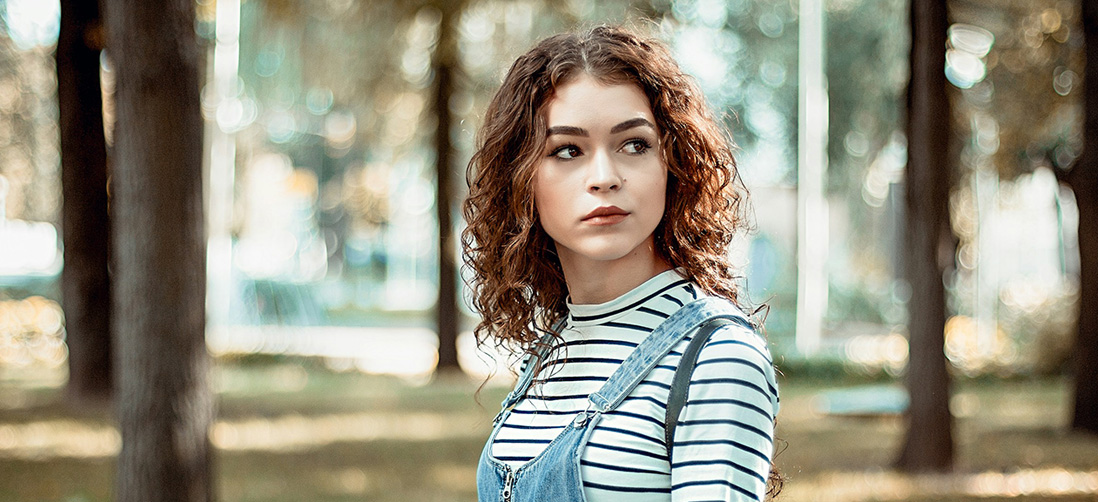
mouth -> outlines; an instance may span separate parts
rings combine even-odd
[[[625,219],[631,213],[615,206],[604,206],[596,209],[586,215],[582,220],[585,223],[596,225],[610,225],[618,223]]]

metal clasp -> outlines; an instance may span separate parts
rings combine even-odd
[[[588,422],[592,413],[592,407],[593,403],[589,400],[584,411],[578,414],[573,421],[574,428],[579,429],[583,428]]]

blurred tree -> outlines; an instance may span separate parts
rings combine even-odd
[[[991,123],[991,134],[972,129],[964,157],[988,157],[999,177],[1010,180],[1039,168],[1048,168],[1073,192],[1078,209],[1079,307],[1074,355],[1075,399],[1072,428],[1098,431],[1098,344],[1098,255],[1098,220],[1093,216],[1098,209],[1098,177],[1092,152],[1098,149],[1093,143],[1098,135],[1084,133],[1098,128],[1094,123],[1094,85],[1079,85],[1081,81],[1096,82],[1094,58],[1095,38],[1094,0],[1069,2],[1021,0],[999,1],[977,0],[953,0],[951,12],[957,22],[980,26],[995,35],[986,59],[987,77],[964,91],[957,102],[961,111],[956,123]]]
[[[946,31],[948,27],[946,0],[912,0],[910,7],[911,40],[910,79],[908,94],[908,161],[906,175],[905,271],[911,288],[911,297],[908,303],[909,359],[906,378],[910,401],[907,417],[907,431],[896,466],[903,471],[945,471],[953,467],[952,417],[949,409],[950,381],[944,350],[945,302],[943,257],[949,238],[947,201],[950,187],[950,104],[946,93],[945,66]]]
[[[123,502],[196,501],[212,500],[211,448],[208,433],[214,416],[212,395],[209,388],[209,357],[204,339],[205,245],[202,188],[203,123],[200,108],[199,56],[195,23],[195,2],[191,0],[148,2],[141,0],[107,0],[106,7],[109,51],[117,77],[115,91],[116,118],[112,156],[113,280],[113,313],[118,375],[116,407],[123,445],[117,461],[116,500]]]
[[[364,158],[399,157],[405,148],[425,147],[414,140],[430,141],[435,160],[436,216],[438,224],[438,294],[434,319],[439,341],[438,369],[459,369],[456,345],[460,324],[457,283],[458,278],[451,206],[459,199],[454,189],[452,179],[458,153],[452,140],[454,120],[451,104],[460,88],[461,61],[458,56],[459,20],[467,2],[461,0],[422,0],[414,2],[376,2],[367,6],[348,6],[338,16],[324,13],[324,9],[286,0],[271,0],[265,4],[267,19],[299,40],[304,53],[316,52],[318,57],[302,57],[302,73],[295,75],[284,71],[276,82],[257,82],[257,88],[273,84],[273,92],[295,87],[333,89],[333,101],[359,113],[361,126],[356,135],[363,137],[356,144]],[[403,99],[420,94],[425,105],[411,117],[379,113],[378,108],[391,107]],[[417,30],[424,25],[437,27],[426,37],[434,42],[421,47]],[[423,75],[416,75],[415,61],[424,54],[429,58]],[[319,18],[327,25],[321,30],[310,30],[311,18]],[[399,121],[417,121],[427,127],[407,127]],[[414,132],[404,137],[393,138],[395,129]],[[333,175],[321,175],[321,182],[341,179]],[[331,34],[359,33],[351,38]],[[380,46],[389,46],[391,51],[373,50]],[[286,78],[299,81],[287,87]],[[389,187],[377,187],[386,193]],[[303,160],[295,158],[295,165]]]
[[[464,1],[440,1],[437,6],[440,15],[437,39],[432,57],[433,81],[432,86],[434,91],[432,102],[436,124],[434,134],[436,186],[436,214],[439,231],[438,253],[439,289],[436,305],[436,327],[439,341],[437,371],[460,371],[457,348],[457,339],[459,331],[459,314],[457,288],[457,246],[454,236],[454,224],[451,206],[459,200],[454,194],[452,182],[456,153],[451,141],[453,120],[450,104],[456,92],[456,81],[461,72],[457,45],[459,36],[457,22],[465,3]]]
[[[439,368],[456,366],[456,339],[461,323],[452,209],[465,194],[453,177],[471,153],[473,132],[480,119],[478,115],[498,86],[503,69],[536,39],[586,22],[624,22],[630,17],[666,15],[672,3],[629,0],[595,3],[435,0],[360,2],[298,2],[291,0],[267,0],[242,4],[241,63],[242,98],[256,104],[256,124],[268,126],[268,134],[239,134],[242,143],[259,139],[254,147],[287,153],[295,166],[317,170],[322,199],[335,200],[336,204],[321,204],[320,226],[335,236],[335,246],[346,239],[370,240],[380,254],[391,250],[389,217],[408,204],[382,204],[362,196],[385,198],[401,178],[433,178],[436,195],[438,297],[434,321],[439,333]],[[337,147],[324,137],[333,116],[352,117],[352,133]],[[296,131],[290,139],[271,139],[271,124],[290,116]],[[316,112],[307,105],[313,91],[330,91],[330,109]],[[388,186],[358,188],[343,186],[352,176],[358,184],[383,182]]]
[[[62,226],[65,264],[61,278],[67,337],[69,373],[67,392],[74,403],[104,401],[110,398],[112,383],[110,312],[110,278],[108,272],[108,251],[110,239],[107,182],[108,178],[107,155],[104,133],[100,79],[100,56],[104,35],[98,1],[62,0],[59,36],[55,53],[56,61],[63,203],[62,210]]]
[[[1082,0],[1082,23],[1085,43],[1084,140],[1082,156],[1065,176],[1074,193],[1078,209],[1078,245],[1080,257],[1080,298],[1076,337],[1074,406],[1071,426],[1075,429],[1098,433],[1098,0]]]

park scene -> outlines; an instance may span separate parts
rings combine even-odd
[[[477,501],[477,460],[522,366],[523,350],[474,334],[479,321],[465,249],[470,165],[487,108],[516,57],[550,34],[620,25],[666,43],[734,144],[735,163],[750,202],[749,225],[725,251],[773,360],[780,398],[772,460],[784,480],[776,501],[1095,501],[1098,494],[1098,83],[1098,4],[1093,0],[142,0],[0,0],[0,502],[197,501],[254,502]]]

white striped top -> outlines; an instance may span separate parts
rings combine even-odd
[[[763,500],[773,447],[773,425],[779,406],[774,370],[764,339],[737,324],[716,331],[700,353],[691,381],[689,398],[680,415],[669,466],[664,438],[664,416],[671,380],[689,337],[679,342],[614,411],[606,413],[593,432],[581,458],[581,475],[588,502],[620,501],[626,494],[631,502]],[[656,276],[615,300],[599,305],[569,305],[569,319],[562,333],[563,350],[556,350],[547,358],[545,371],[537,377],[545,383],[535,383],[503,423],[492,446],[492,456],[516,468],[536,457],[587,404],[587,396],[598,390],[625,358],[670,314],[705,293],[672,269]]]

